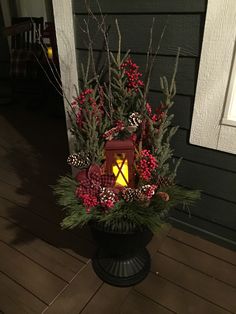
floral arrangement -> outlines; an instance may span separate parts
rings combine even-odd
[[[178,127],[172,125],[173,115],[169,115],[169,110],[173,105],[173,101],[176,91],[175,79],[178,59],[177,58],[170,84],[165,76],[160,79],[163,97],[157,104],[150,104],[149,95],[149,87],[153,63],[148,51],[145,76],[140,72],[139,67],[132,59],[129,51],[122,57],[121,50],[121,37],[117,21],[116,23],[117,30],[119,37],[119,47],[116,55],[106,48],[107,62],[100,74],[95,68],[93,50],[90,45],[86,66],[81,64],[79,92],[70,104],[70,109],[68,113],[71,123],[71,131],[75,139],[74,152],[68,158],[67,163],[76,169],[76,176],[62,176],[54,188],[59,204],[65,209],[65,217],[62,223],[62,227],[71,228],[83,226],[91,221],[104,224],[113,230],[130,230],[130,228],[148,228],[155,232],[166,221],[170,209],[178,204],[191,205],[199,196],[199,191],[191,191],[175,184],[176,171],[180,161],[175,163],[170,142]],[[119,143],[127,142],[131,148],[131,160],[124,154],[122,164],[115,160],[118,174],[114,172],[114,165],[109,168],[106,152],[109,143]],[[122,172],[126,165],[128,172],[128,178]]]

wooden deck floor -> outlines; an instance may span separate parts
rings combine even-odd
[[[61,231],[59,225],[61,217],[60,211],[55,204],[49,185],[55,183],[56,177],[66,171],[64,163],[67,153],[66,138],[62,120],[46,115],[40,111],[25,111],[18,107],[13,106],[9,108],[2,108],[0,118],[0,313],[11,314],[41,313],[70,314],[136,314],[177,313],[212,314],[236,313],[236,253],[195,236],[174,228],[167,229],[153,238],[149,248],[152,258],[151,272],[143,282],[132,288],[116,288],[102,282],[92,270],[90,259],[96,249],[88,231]]]

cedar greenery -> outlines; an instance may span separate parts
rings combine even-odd
[[[127,203],[123,200],[116,204],[109,212],[105,214],[97,208],[93,208],[89,215],[84,209],[84,207],[75,196],[75,191],[77,183],[72,176],[65,176],[60,178],[57,185],[54,189],[59,204],[64,208],[66,216],[61,224],[63,228],[67,228],[72,229],[77,226],[82,227],[90,221],[97,221],[103,223],[113,231],[128,231],[134,228],[141,228],[146,227],[155,232],[165,223],[170,209],[177,205],[182,203],[186,207],[191,206],[196,200],[200,196],[198,191],[188,190],[176,185],[162,189],[164,191],[170,196],[170,200],[167,203],[160,198],[152,198],[151,203],[140,206],[140,203],[132,202]]]
[[[137,67],[131,60],[129,51],[125,54],[121,55],[121,36],[117,20],[116,25],[119,40],[117,54],[112,53],[109,48],[106,28],[103,17],[100,23],[88,8],[89,15],[96,20],[104,38],[107,61],[102,70],[98,74],[95,64],[91,37],[87,21],[85,24],[89,42],[88,57],[86,65],[80,64],[80,84],[79,93],[74,101],[68,114],[71,122],[71,131],[75,139],[74,152],[86,154],[91,157],[91,162],[102,167],[105,160],[104,153],[105,140],[104,133],[115,127],[118,120],[124,126],[112,137],[116,139],[124,139],[135,136],[136,159],[134,165],[136,176],[136,188],[141,190],[143,186],[152,184],[155,191],[153,195],[145,199],[141,198],[128,201],[122,198],[119,193],[118,199],[112,206],[105,208],[100,203],[87,209],[81,197],[76,194],[77,189],[81,185],[74,177],[70,176],[61,177],[54,189],[58,202],[65,209],[65,217],[61,224],[63,228],[69,228],[82,227],[91,221],[101,223],[112,230],[125,231],[135,228],[141,228],[146,227],[155,232],[165,223],[170,209],[181,203],[184,207],[192,205],[200,196],[199,191],[192,191],[179,186],[174,183],[180,160],[175,163],[173,157],[173,150],[169,143],[179,127],[172,126],[173,115],[167,114],[174,103],[173,99],[176,93],[176,85],[175,81],[179,54],[179,50],[176,60],[172,77],[169,83],[165,76],[160,79],[163,98],[159,105],[155,114],[150,113],[148,94],[151,75],[158,50],[151,55],[151,37],[147,58],[144,83],[139,78],[140,74],[136,71]],[[151,174],[150,180],[143,179],[138,170],[138,159],[145,148],[157,162],[158,166]],[[130,116],[134,112],[142,117],[142,122],[136,126],[130,124]],[[133,81],[129,79],[126,66],[133,66]]]

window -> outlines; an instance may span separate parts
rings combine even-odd
[[[236,28],[236,5],[235,0],[208,0],[208,5],[205,26],[202,50],[195,99],[190,139],[190,143],[223,151],[236,154],[236,106],[235,102],[236,98],[236,78],[236,60],[234,63]]]
[[[222,124],[228,125],[236,127],[236,54],[234,50],[234,59],[233,61],[231,74],[229,80],[229,84],[226,99],[225,108],[223,117],[222,122]]]

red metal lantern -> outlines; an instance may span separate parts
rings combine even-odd
[[[134,145],[131,140],[127,139],[128,140],[112,140],[107,142],[105,146],[106,164],[106,172],[109,174],[114,174],[116,179],[116,186],[120,185],[130,187],[134,187],[133,167],[134,157]]]

